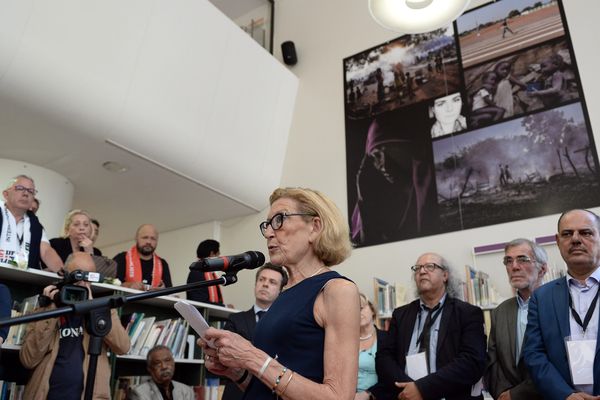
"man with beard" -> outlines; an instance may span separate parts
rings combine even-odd
[[[123,282],[121,286],[142,290],[148,290],[172,286],[171,278],[168,263],[155,253],[158,241],[158,233],[155,227],[149,224],[143,224],[137,230],[135,239],[137,243],[126,252],[119,253],[113,258],[117,265],[117,278]]]
[[[383,243],[421,236],[434,232],[439,228],[433,168],[431,158],[428,127],[410,119],[410,115],[393,112],[377,116],[369,126],[365,146],[365,153],[356,176],[357,201],[351,219],[351,229],[352,241],[359,246]],[[413,114],[419,110],[413,109]]]
[[[486,348],[483,313],[480,308],[464,302],[454,297],[457,293],[455,285],[451,284],[451,271],[448,264],[440,255],[433,253],[425,253],[419,257],[415,265],[411,267],[418,295],[415,301],[394,310],[387,337],[378,348],[376,356],[376,371],[383,388],[387,393],[376,396],[378,400],[388,400],[395,399],[404,400],[439,399],[454,400],[483,399],[480,381],[485,368]]]
[[[529,305],[528,322],[523,349],[523,357],[533,380],[544,399],[555,400],[562,399],[574,400],[600,399],[600,348],[598,344],[599,311],[598,300],[600,279],[600,217],[589,210],[575,209],[563,213],[559,219],[556,240],[558,247],[567,267],[567,275],[545,284],[533,293]]]
[[[151,376],[152,380],[139,385],[132,389],[129,398],[133,400],[194,400],[195,398],[192,388],[179,382],[172,380],[175,369],[175,364],[173,356],[169,348],[165,346],[159,345],[151,349],[147,355],[147,369]]]
[[[520,238],[511,241],[505,247],[503,263],[505,265],[511,287],[516,290],[516,296],[505,301],[492,311],[490,337],[488,345],[488,364],[485,376],[487,387],[491,395],[497,400],[532,400],[541,398],[528,374],[522,356],[522,346],[527,323],[529,300],[534,291],[540,286],[547,269],[547,254],[541,246],[527,239]]]

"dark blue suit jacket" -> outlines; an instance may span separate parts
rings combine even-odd
[[[522,353],[531,376],[539,390],[545,399],[559,399],[563,400],[576,391],[573,386],[568,364],[564,338],[570,335],[568,288],[566,278],[562,277],[548,283],[535,291],[529,303],[528,314],[528,321]],[[597,342],[593,373],[595,378],[593,394],[600,395],[600,335]]]

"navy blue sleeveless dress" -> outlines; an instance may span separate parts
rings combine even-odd
[[[343,277],[335,271],[330,271],[304,280],[281,293],[264,316],[256,326],[253,345],[275,358],[284,366],[298,374],[315,382],[322,383],[324,374],[323,363],[325,330],[315,322],[313,311],[315,300],[323,287],[329,280]],[[276,395],[272,394],[272,390],[254,376],[246,389],[243,399],[252,400],[275,399]]]

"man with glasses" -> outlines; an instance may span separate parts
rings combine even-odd
[[[564,212],[559,219],[556,239],[558,247],[567,267],[567,276],[559,278],[544,285],[534,292],[529,303],[528,323],[523,346],[523,357],[533,380],[544,399],[600,399],[600,349],[598,340],[600,308],[598,304],[600,281],[600,217],[589,210],[577,209]]]
[[[411,303],[394,310],[387,338],[379,347],[376,357],[376,371],[388,394],[383,399],[439,399],[443,398],[447,400],[482,399],[480,382],[484,371],[486,354],[486,342],[482,309],[454,298],[458,290],[452,283],[451,272],[447,262],[440,255],[433,253],[427,253],[420,256],[415,264],[411,267],[419,298]]]
[[[530,240],[520,238],[511,241],[505,246],[503,262],[505,266],[510,284],[516,292],[516,296],[503,302],[492,312],[490,336],[488,347],[488,361],[485,379],[489,392],[497,400],[542,399],[528,373],[521,354],[523,340],[527,324],[528,307],[530,297],[541,284],[547,269],[547,255],[544,249]]]
[[[51,246],[44,230],[37,217],[30,210],[37,192],[33,179],[23,174],[11,179],[3,193],[4,203],[0,202],[0,265],[23,268],[31,268],[40,269],[40,260],[44,262],[51,271],[60,271],[63,267],[63,262]]]

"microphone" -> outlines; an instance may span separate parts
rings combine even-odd
[[[190,270],[197,270],[205,272],[214,271],[219,271],[236,273],[241,270],[246,269],[255,269],[265,264],[265,257],[262,252],[254,251],[248,251],[241,254],[229,256],[212,257],[203,259],[194,263],[190,266]]]

